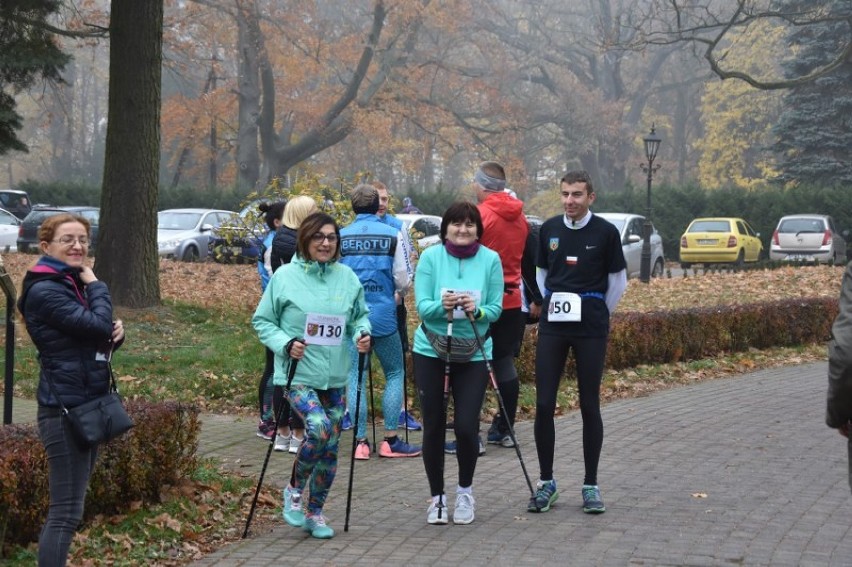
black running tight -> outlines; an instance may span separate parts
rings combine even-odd
[[[583,425],[583,451],[585,467],[584,484],[597,485],[597,474],[603,439],[603,424],[600,411],[600,390],[608,337],[563,337],[548,335],[539,335],[536,351],[536,382],[537,392],[534,431],[542,481],[553,479],[553,468],[555,441],[554,417],[558,387],[564,373],[569,349],[573,351],[577,369],[579,398]]]
[[[452,363],[450,369],[450,392],[453,402],[455,435],[457,443],[457,458],[459,470],[458,486],[467,487],[472,485],[478,454],[479,418],[488,379],[487,370],[484,361],[463,363]],[[446,417],[443,413],[443,396],[445,364],[443,360],[414,353],[413,357],[415,381],[421,405],[423,432],[422,455],[432,497],[444,493],[444,449]]]

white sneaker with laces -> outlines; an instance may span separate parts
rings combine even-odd
[[[427,514],[427,523],[434,525],[443,525],[448,524],[448,520],[449,510],[446,504],[446,498],[443,494],[438,501],[433,500],[428,509]]]
[[[289,450],[291,434],[285,435],[279,433],[275,436],[274,447],[274,451],[285,452]]]
[[[453,514],[453,520],[454,524],[469,524],[474,521],[475,501],[471,493],[457,493],[455,508]]]
[[[289,441],[289,453],[294,454],[298,453],[300,447],[304,439],[305,438],[299,438],[294,435],[296,434],[291,434]]]

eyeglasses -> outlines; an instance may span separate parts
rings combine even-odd
[[[64,235],[61,237],[52,241],[53,242],[57,242],[63,245],[68,247],[72,246],[77,243],[84,247],[88,246],[90,243],[88,237],[84,236],[80,237],[76,237],[71,235]]]
[[[338,235],[335,233],[325,234],[320,232],[316,232],[311,237],[312,241],[319,244],[326,240],[331,244],[336,243],[338,239]]]

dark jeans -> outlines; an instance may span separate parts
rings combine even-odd
[[[479,417],[488,380],[488,376],[484,360],[464,363],[452,363],[450,373],[450,391],[454,406],[454,422],[459,472],[458,485],[464,487],[471,487],[478,456]],[[443,360],[414,353],[414,376],[420,399],[423,427],[422,455],[432,497],[444,493],[444,449],[446,414],[442,420],[445,364]]]
[[[38,411],[38,428],[40,437],[47,453],[49,473],[49,506],[48,515],[39,539],[38,562],[39,567],[60,567],[65,565],[69,548],[75,533],[83,517],[84,503],[89,481],[97,456],[97,447],[81,449],[72,435],[67,419],[62,416],[57,409],[40,407]]]

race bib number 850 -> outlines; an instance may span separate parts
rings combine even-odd
[[[330,315],[324,315],[312,313],[308,313],[306,319],[306,324],[304,333],[306,344],[333,346],[338,346],[342,343],[345,327],[345,320],[344,316]]]
[[[552,294],[548,308],[548,322],[577,322],[581,320],[581,298],[578,294],[565,292],[557,292]]]

